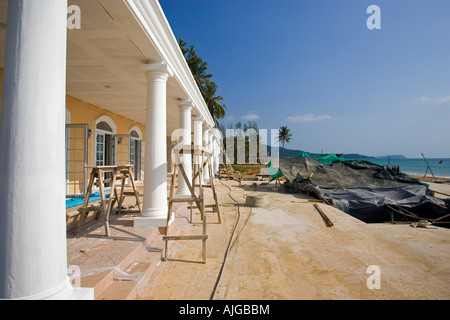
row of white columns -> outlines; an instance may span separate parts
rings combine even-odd
[[[9,1],[0,131],[0,202],[2,206],[0,213],[0,299],[93,299],[93,289],[73,288],[68,276],[65,204],[65,126],[66,76],[67,10],[67,0],[15,0]],[[148,80],[146,134],[143,216],[135,219],[135,226],[145,227],[150,226],[156,227],[165,226],[167,214],[167,137],[166,112],[167,80],[174,75],[172,70],[163,63],[142,66]],[[179,104],[181,118],[180,126],[188,132],[182,139],[191,144],[191,120],[192,104],[188,101]],[[206,134],[206,141],[201,140],[205,122],[200,118],[194,118],[194,144],[214,148],[210,137]],[[178,193],[184,193],[181,183]]]
[[[148,85],[147,115],[146,124],[146,145],[144,159],[145,167],[143,212],[141,217],[135,217],[134,227],[162,227],[166,225],[168,212],[167,193],[167,148],[166,139],[167,135],[166,116],[167,103],[166,99],[167,91],[167,81],[173,74],[172,70],[164,63],[144,65],[141,67],[147,75]],[[176,138],[181,138],[177,142],[182,145],[191,145],[204,146],[212,151],[214,155],[214,174],[218,172],[219,156],[218,147],[219,139],[211,134],[207,124],[201,116],[194,118],[194,139],[192,139],[192,112],[194,105],[191,100],[178,101],[180,116],[180,130],[175,132]],[[177,189],[175,197],[183,198],[190,197],[190,192],[181,174],[178,177]],[[192,155],[182,155],[183,166],[188,177],[192,177]],[[209,172],[205,170],[203,178],[205,183],[210,181]]]

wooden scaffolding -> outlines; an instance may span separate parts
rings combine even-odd
[[[207,218],[205,210],[206,207],[215,207],[219,223],[221,223],[220,211],[220,207],[214,183],[213,169],[211,159],[212,153],[204,147],[197,146],[185,145],[173,152],[174,156],[173,171],[170,188],[168,202],[168,213],[165,234],[162,239],[165,241],[165,253],[164,260],[167,261],[168,249],[168,242],[179,240],[202,240],[202,255],[203,263],[206,263],[206,242],[208,238],[207,231]],[[202,227],[202,233],[197,235],[193,235],[173,236],[169,235],[169,227],[172,216],[172,210],[174,202],[185,202],[190,204],[191,213],[190,220],[192,224],[192,209],[198,208],[200,212]],[[190,196],[182,198],[175,197],[175,188],[178,174],[181,174],[190,192]],[[187,175],[180,155],[189,154],[193,160],[193,169],[192,182]],[[205,205],[205,188],[211,188],[213,192],[213,196],[215,201],[215,205]],[[210,184],[203,184],[203,174],[204,170],[208,170],[210,178]],[[196,207],[193,206],[195,202]]]

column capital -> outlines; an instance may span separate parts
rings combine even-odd
[[[177,102],[178,107],[179,105],[180,110],[190,111],[194,106],[194,103],[189,99],[185,100],[181,100]]]
[[[166,63],[162,62],[160,63],[148,64],[144,64],[140,66],[141,71],[142,70],[149,76],[151,75],[155,77],[155,81],[157,79],[161,79],[167,81],[169,77],[173,77],[174,75],[173,71],[172,70]]]
[[[194,122],[202,122],[203,124],[204,120],[203,116],[199,115],[200,116],[194,116],[193,119]]]

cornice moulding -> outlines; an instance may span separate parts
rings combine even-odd
[[[162,59],[169,67],[173,71],[175,79],[178,81],[188,97],[193,103],[204,118],[210,127],[214,127],[215,123],[207,107],[205,102],[179,46],[167,19],[158,1],[156,0],[123,0],[142,28]]]

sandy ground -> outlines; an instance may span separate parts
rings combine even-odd
[[[215,214],[209,212],[207,264],[201,264],[201,241],[178,241],[168,261],[161,264],[146,287],[140,289],[140,299],[169,299],[206,300],[211,298],[223,300],[246,299],[255,300],[304,299],[450,299],[450,229],[434,227],[428,228],[414,228],[407,224],[366,224],[334,208],[321,204],[321,208],[333,223],[334,227],[327,227],[324,221],[307,197],[300,194],[258,190],[246,181],[244,187],[239,187],[236,181],[223,181],[217,184],[223,207],[223,224],[215,224]],[[245,203],[245,195],[256,192],[267,194],[271,205],[261,208],[237,207],[234,202]],[[240,218],[220,282],[216,282],[232,232],[240,213]],[[184,226],[184,234],[198,234],[201,229],[200,224]],[[441,191],[450,193],[450,185],[438,185]],[[372,287],[377,284],[381,285],[378,289]]]

